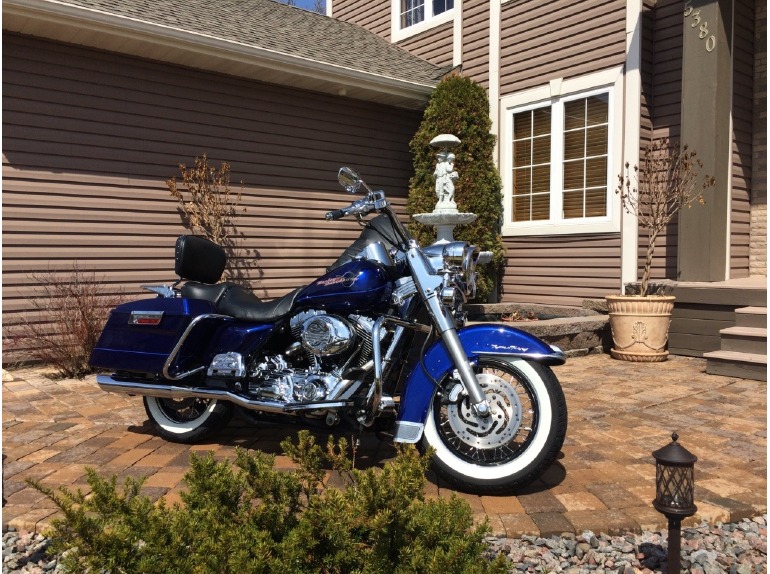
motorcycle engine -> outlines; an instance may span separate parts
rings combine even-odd
[[[264,356],[254,361],[248,370],[248,393],[256,398],[287,403],[304,403],[334,399],[349,392],[359,384],[352,380],[343,379],[342,374],[350,367],[360,367],[372,359],[372,336],[374,321],[368,317],[356,315],[345,317],[330,315],[320,310],[310,310],[299,313],[290,319],[291,338],[296,342],[281,355]]]
[[[352,392],[360,383],[357,378],[347,379],[342,376],[352,368],[371,369],[371,360],[373,352],[373,335],[375,321],[370,317],[352,314],[346,317],[330,315],[321,310],[308,310],[295,315],[290,321],[291,338],[295,341],[283,352],[254,358],[247,366],[241,354],[233,352],[220,354],[214,357],[208,370],[208,376],[212,384],[229,384],[238,392],[242,390],[248,393],[252,398],[287,403],[307,403],[334,399]],[[385,334],[383,329],[380,334],[381,339]]]
[[[320,314],[306,319],[302,322],[300,338],[304,349],[317,356],[324,357],[335,355],[343,352],[350,348],[355,341],[355,333],[350,323],[343,318],[324,314]]]

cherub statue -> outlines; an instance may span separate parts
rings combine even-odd
[[[456,207],[454,200],[455,187],[453,182],[459,177],[458,173],[454,171],[454,165],[455,155],[451,152],[442,152],[437,153],[438,161],[434,174],[436,180],[435,189],[438,202],[436,207]]]

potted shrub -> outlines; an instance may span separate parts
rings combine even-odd
[[[618,193],[626,212],[638,218],[639,226],[647,230],[648,240],[646,256],[638,295],[614,295],[606,296],[614,347],[610,352],[615,359],[650,362],[665,361],[668,355],[666,348],[668,332],[675,296],[661,294],[650,286],[651,265],[658,238],[679,211],[696,203],[704,203],[703,192],[716,183],[712,176],[698,177],[703,164],[686,144],[680,147],[666,138],[656,138],[646,147],[638,166],[625,165],[625,173],[619,175]]]

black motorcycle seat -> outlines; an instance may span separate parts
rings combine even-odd
[[[281,298],[266,302],[261,301],[258,297],[251,292],[237,285],[234,285],[223,293],[217,305],[219,312],[239,319],[260,322],[277,320],[288,314],[292,309],[297,296],[303,288],[298,288]]]
[[[215,305],[217,305],[226,291],[236,286],[236,284],[228,282],[213,284],[207,284],[190,281],[181,287],[181,293],[183,297],[191,299],[199,299],[209,301]]]

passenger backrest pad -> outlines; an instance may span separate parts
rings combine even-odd
[[[175,272],[180,278],[210,284],[218,283],[226,264],[227,258],[223,248],[205,238],[189,235],[178,236],[175,249]]]

